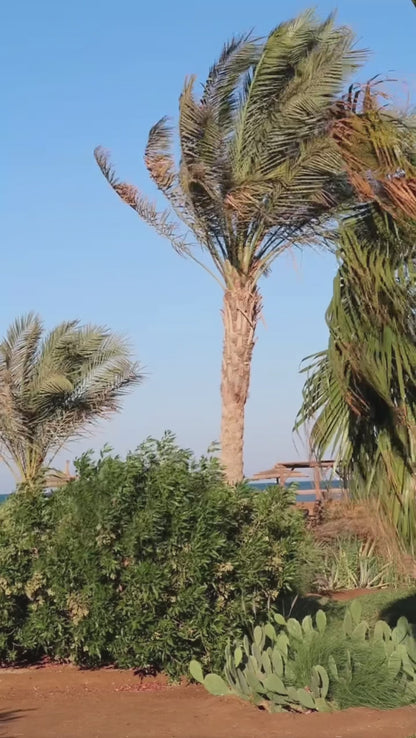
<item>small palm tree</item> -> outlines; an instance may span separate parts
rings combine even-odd
[[[312,422],[310,439],[312,451],[319,457],[334,449],[342,463],[352,498],[360,500],[373,499],[378,503],[382,512],[394,526],[402,542],[416,551],[416,270],[415,228],[399,229],[390,217],[368,214],[366,220],[345,229],[340,238],[339,257],[340,265],[334,284],[334,293],[327,315],[330,336],[327,350],[315,356],[307,369],[309,375],[303,391],[303,405],[298,418],[298,424]]]
[[[99,326],[82,326],[76,321],[62,323],[45,336],[40,318],[33,313],[14,321],[0,345],[0,454],[18,482],[30,485],[39,480],[39,476],[51,463],[56,454],[70,440],[80,436],[96,421],[118,410],[122,394],[142,380],[138,365],[131,361],[128,348],[124,340]]]
[[[348,105],[354,116],[347,119],[349,132],[342,135],[344,154],[355,189],[362,199],[371,201],[356,207],[354,216],[345,220],[334,242],[339,268],[334,283],[334,294],[326,316],[330,334],[327,350],[315,355],[306,370],[309,375],[303,391],[303,404],[297,419],[297,427],[312,422],[310,438],[311,451],[319,457],[334,449],[342,460],[353,498],[375,499],[406,545],[416,551],[416,317],[416,129],[414,117],[399,117],[368,85],[349,96]],[[357,150],[360,161],[356,163]]]
[[[394,111],[385,96],[380,100],[375,84],[352,90],[339,107],[339,144],[348,167],[350,179],[361,202],[335,235],[334,247],[339,263],[332,300],[326,316],[330,335],[327,350],[309,358],[308,376],[303,393],[303,404],[297,419],[296,427],[312,423],[310,438],[311,451],[318,457],[336,450],[347,474],[350,491],[355,499],[374,499],[406,545],[416,551],[416,270],[416,123],[414,117],[400,116]]]
[[[145,155],[145,163],[153,180],[170,203],[170,211],[160,212],[132,185],[118,181],[105,152],[99,147],[95,153],[99,166],[116,193],[161,235],[169,239],[177,252],[195,260],[214,275],[224,291],[223,308],[224,337],[221,386],[222,402],[221,446],[223,463],[229,482],[239,481],[243,475],[244,412],[249,390],[251,363],[257,325],[261,311],[260,279],[268,273],[274,260],[290,245],[314,241],[323,219],[332,214],[339,203],[350,199],[351,193],[338,143],[330,135],[335,103],[351,73],[357,69],[365,55],[355,49],[353,33],[349,28],[335,26],[333,16],[322,22],[317,21],[310,10],[291,21],[278,25],[265,41],[255,41],[249,37],[234,38],[224,49],[218,61],[212,68],[199,99],[194,96],[194,77],[186,80],[179,103],[179,128],[180,161],[178,167],[173,156],[171,131],[165,117],[151,129]],[[196,255],[195,241],[215,267],[212,273],[204,259]],[[178,220],[186,226],[186,233],[180,229]]]

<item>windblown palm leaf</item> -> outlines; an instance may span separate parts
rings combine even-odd
[[[375,202],[397,219],[407,218],[416,219],[416,156],[415,145],[416,117],[400,114],[392,108],[387,94],[383,91],[381,79],[375,78],[363,86],[357,85],[351,86],[347,95],[337,103],[331,134],[337,142],[348,170],[349,178],[362,203]]]
[[[315,20],[312,11],[307,11],[294,20],[277,27],[264,42],[246,37],[235,38],[225,47],[219,60],[212,68],[199,100],[194,96],[194,78],[187,79],[180,99],[178,128],[181,158],[177,166],[173,153],[172,131],[164,117],[151,129],[145,155],[146,165],[153,180],[169,201],[172,210],[159,213],[135,187],[118,181],[104,151],[98,147],[95,156],[104,174],[120,197],[182,253],[195,257],[194,239],[209,251],[225,287],[232,287],[237,276],[258,278],[279,252],[302,236],[305,225],[312,234],[314,221],[336,204],[334,177],[341,175],[345,168],[336,142],[328,139],[328,123],[331,107],[341,93],[346,80],[359,66],[366,55],[353,48],[354,38],[349,28],[336,28],[332,15],[323,24]],[[174,214],[183,222],[186,231],[181,231]]]
[[[335,449],[344,465],[352,495],[358,498],[375,497],[404,542],[413,549],[416,544],[416,272],[416,234],[413,225],[395,223],[390,216],[382,216],[373,209],[357,223],[347,223],[340,236],[339,251],[340,266],[334,284],[334,294],[327,315],[330,337],[327,351],[317,355],[306,369],[309,375],[304,387],[302,408],[298,417],[297,426],[313,421],[310,439],[313,452],[320,458],[330,449]]]
[[[67,441],[83,434],[88,427],[99,419],[118,410],[123,393],[142,379],[138,365],[131,361],[125,341],[104,328],[93,326],[80,326],[77,321],[62,323],[44,337],[42,323],[38,316],[30,314],[15,321],[0,345],[0,453],[8,465],[15,470],[20,481],[33,482]]]

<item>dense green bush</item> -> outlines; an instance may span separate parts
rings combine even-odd
[[[40,494],[16,493],[0,512],[0,658],[5,662],[32,660],[44,655],[90,665],[116,662],[119,666],[162,669],[174,675],[186,672],[189,659],[195,655],[209,668],[218,668],[228,635],[242,634],[247,625],[263,618],[282,590],[297,589],[307,541],[302,516],[293,508],[292,492],[276,488],[257,493],[243,485],[233,489],[224,484],[217,460],[206,458],[196,461],[190,452],[178,449],[169,434],[160,442],[148,441],[124,460],[103,453],[97,463],[87,454],[77,463],[78,479],[47,498]]]

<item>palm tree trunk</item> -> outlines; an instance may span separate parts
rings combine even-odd
[[[227,289],[224,295],[223,310],[224,335],[222,367],[221,395],[222,401],[221,444],[221,459],[228,483],[234,484],[243,479],[243,454],[245,406],[248,396],[252,356],[255,340],[255,332],[261,309],[261,298],[255,283],[251,281],[243,283],[239,282],[232,288]]]

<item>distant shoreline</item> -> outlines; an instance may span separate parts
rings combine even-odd
[[[313,480],[301,480],[303,481],[286,482],[284,486],[287,488],[295,488],[303,492],[296,496],[296,503],[310,503],[316,501],[315,484]],[[341,479],[335,479],[333,480],[321,480],[320,487],[322,491],[340,491],[344,488]],[[268,482],[250,482],[251,487],[259,491],[263,490],[275,485],[276,483],[272,481]],[[306,492],[310,491],[309,494]],[[335,497],[339,495],[334,495]]]
[[[301,480],[303,481],[290,482],[286,482],[285,486],[288,488],[293,487],[302,490],[302,494],[296,496],[296,502],[301,503],[315,502],[316,498],[314,491],[315,488],[313,480]],[[341,480],[328,480],[330,481],[321,480],[321,490],[342,490],[342,484]],[[249,486],[258,491],[264,490],[271,486],[275,486],[275,482],[272,481],[268,482],[250,482]],[[12,492],[5,494],[0,494],[0,505],[5,502]],[[304,493],[310,490],[310,494],[306,494]]]

